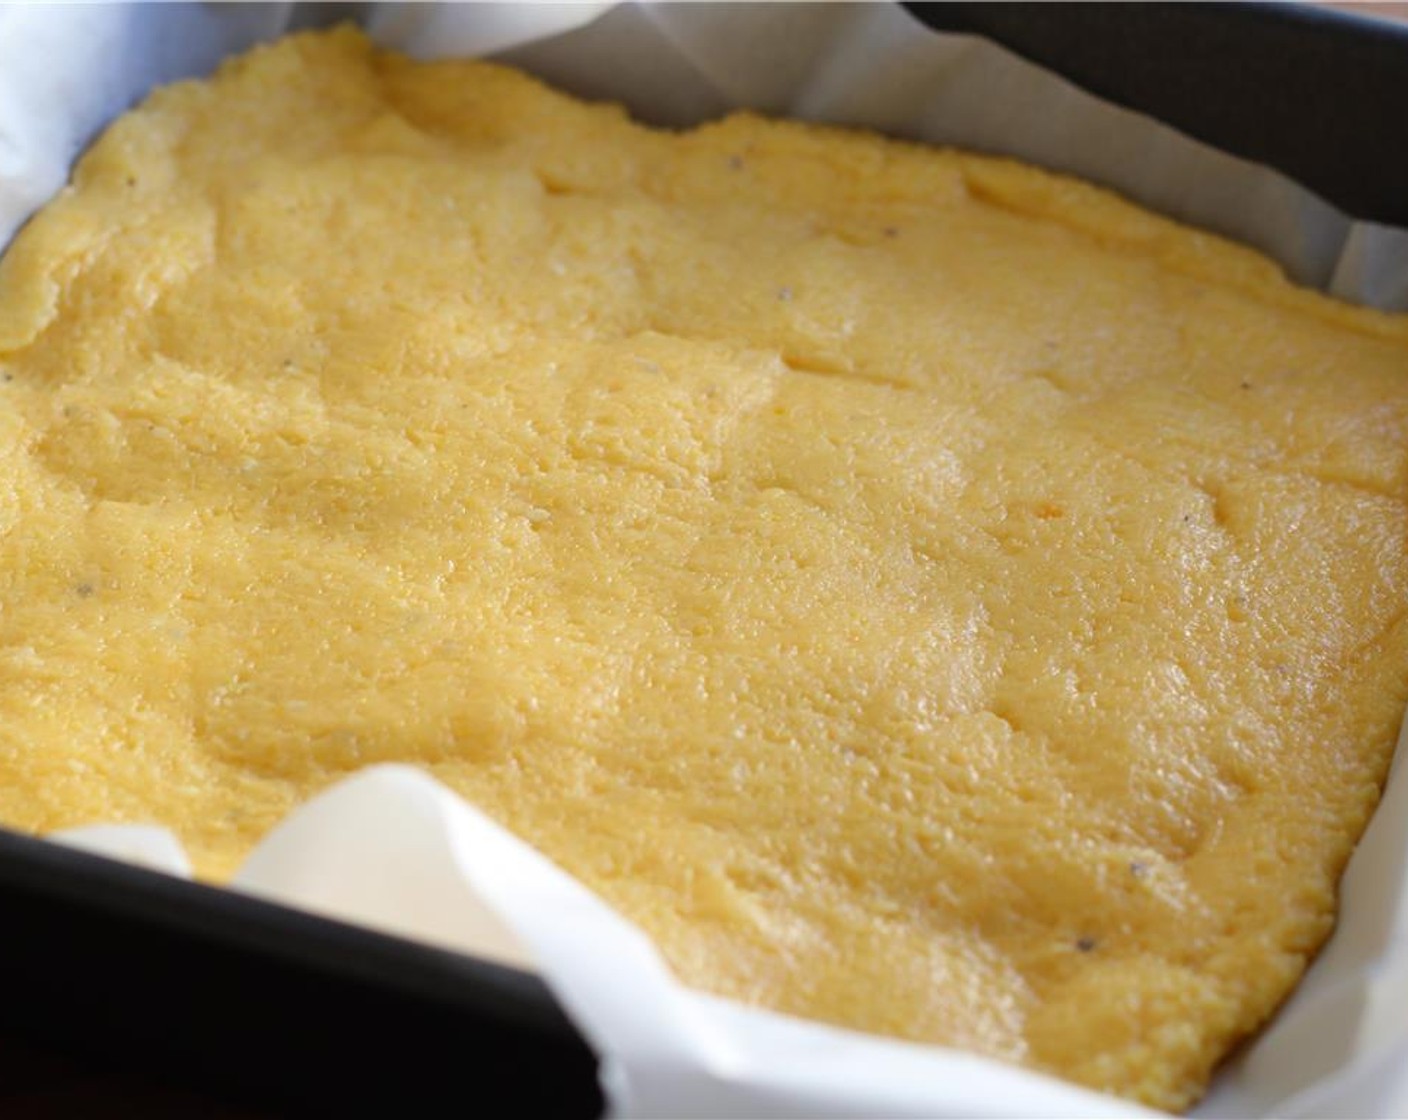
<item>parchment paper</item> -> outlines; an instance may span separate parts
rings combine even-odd
[[[289,29],[357,14],[380,41],[419,55],[494,53],[577,94],[623,100],[645,121],[682,126],[736,107],[880,128],[895,134],[1008,154],[1104,183],[1155,209],[1246,241],[1275,256],[1295,279],[1377,307],[1408,309],[1408,233],[1352,221],[1279,175],[1209,149],[1151,120],[1104,103],[980,39],[931,33],[890,4],[856,5],[116,5],[0,8],[0,243],[61,186],[76,155],[100,127],[156,83],[208,72],[219,58]],[[234,886],[295,905],[539,970],[604,1060],[604,1079],[614,1115],[889,1116],[1146,1115],[1135,1106],[965,1054],[862,1036],[754,1011],[681,989],[641,934],[540,856],[427,777],[402,766],[366,770],[295,812],[249,859]],[[1399,766],[1344,881],[1341,927],[1272,1028],[1222,1073],[1197,1115],[1212,1116],[1408,1115],[1408,782]],[[109,826],[71,831],[63,841],[183,874],[190,871],[177,842],[159,829]]]

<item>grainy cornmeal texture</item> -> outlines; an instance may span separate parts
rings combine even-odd
[[[292,39],[227,65],[212,82],[171,87],[114,125],[0,264],[0,820],[35,832],[99,821],[157,821],[178,831],[206,877],[222,878],[269,827],[313,791],[369,762],[413,761],[524,836],[647,929],[685,980],[728,996],[852,1027],[968,1048],[1172,1109],[1194,1100],[1221,1054],[1275,1009],[1331,927],[1337,877],[1376,800],[1408,693],[1408,323],[1292,289],[1264,259],[1134,209],[1102,191],[1015,164],[741,115],[679,136],[648,130],[490,64],[410,64],[346,32]]]

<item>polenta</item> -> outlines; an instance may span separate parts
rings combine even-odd
[[[207,878],[221,879],[290,808],[338,777],[382,759],[416,763],[533,843],[646,929],[684,980],[724,996],[873,1032],[966,1048],[1174,1110],[1196,1099],[1220,1057],[1276,1009],[1332,927],[1337,878],[1379,795],[1408,692],[1408,322],[1292,288],[1265,259],[1141,211],[1098,189],[1009,162],[741,114],[679,135],[651,130],[489,63],[411,63],[343,30],[289,39],[227,64],[212,81],[170,86],[113,125],[0,261],[0,821],[36,833],[93,822],[154,821],[177,831]]]

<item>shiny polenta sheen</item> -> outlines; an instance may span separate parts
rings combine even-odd
[[[406,62],[342,31],[292,39],[226,65],[212,82],[173,86],[114,124],[0,265],[0,820],[36,832],[100,821],[156,821],[178,831],[205,876],[220,879],[295,804],[354,769],[387,759],[416,763],[538,846],[647,930],[683,979],[713,992],[854,1028],[963,1047],[1173,1109],[1195,1099],[1219,1057],[1277,1007],[1331,927],[1337,878],[1376,801],[1408,694],[1408,323],[1291,288],[1267,261],[1074,182],[1011,163],[742,115],[680,135],[649,130],[491,64]]]

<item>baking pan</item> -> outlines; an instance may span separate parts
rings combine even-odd
[[[1107,100],[1152,116],[1203,142],[1281,171],[1354,217],[1396,226],[1408,223],[1408,26],[1299,3],[951,3],[907,3],[916,16],[935,29],[980,34]]]
[[[0,1033],[263,1109],[315,1113],[386,1109],[411,1114],[511,1100],[516,1112],[568,1117],[601,1114],[596,1059],[537,978],[508,969],[0,831],[0,910],[4,924],[4,952],[0,954]],[[937,28],[984,35],[1108,99],[1150,114],[1225,150],[1275,166],[1358,217],[1408,226],[1408,146],[1402,139],[1408,91],[1408,28],[1285,4],[1075,5],[954,3],[908,5],[920,19]]]
[[[245,1105],[303,1113],[382,1111],[397,1115],[429,1114],[456,1100],[470,1108],[509,1097],[526,1115],[595,1116],[602,1110],[595,1059],[539,980],[527,974],[7,832],[0,832],[0,913],[4,931],[0,965],[0,1032],[163,1081],[185,1084]]]

